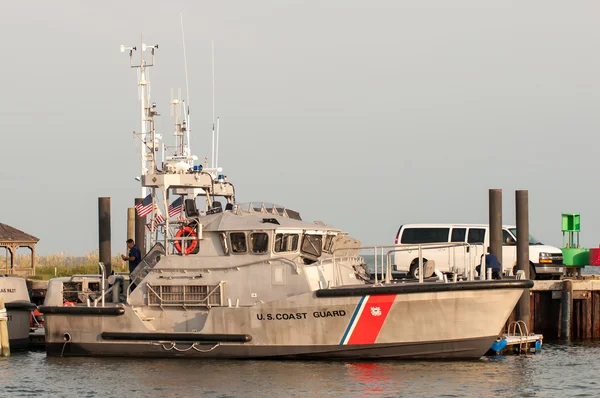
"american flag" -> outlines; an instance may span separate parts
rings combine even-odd
[[[137,214],[140,217],[145,217],[152,212],[152,198],[151,194],[149,194],[143,199],[141,203],[135,206]],[[156,205],[155,203],[155,208],[157,208]]]
[[[155,213],[155,219],[154,217],[155,223],[154,223],[155,228],[156,228],[158,224],[162,223],[166,220],[165,219],[161,212],[159,208],[156,208]],[[152,228],[152,222],[146,224],[146,227],[150,233],[154,231]]]
[[[159,208],[157,207],[155,211],[155,224],[159,224],[164,222],[165,220],[165,219],[161,212]]]
[[[180,214],[182,211],[182,199],[183,198],[179,197],[169,205],[168,210],[169,219],[170,218]]]

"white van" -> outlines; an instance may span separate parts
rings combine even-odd
[[[489,245],[489,226],[484,224],[407,224],[400,227],[397,234],[395,245],[412,245],[448,242],[465,242],[472,244],[471,248],[461,247],[439,248],[429,249],[423,248],[423,261],[434,260],[436,268],[443,272],[449,272],[458,269],[465,269],[469,263],[476,265],[480,264],[481,255],[486,252]],[[565,269],[561,249],[543,244],[529,235],[529,254],[531,279],[536,279],[559,277],[564,273]],[[503,271],[512,269],[514,274],[516,270],[516,226],[502,225],[502,240],[503,244],[502,257]],[[405,272],[412,277],[418,277],[418,250],[394,252],[394,263],[396,271]]]

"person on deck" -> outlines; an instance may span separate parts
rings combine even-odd
[[[502,266],[495,255],[491,251],[489,246],[487,249],[487,254],[485,254],[485,259],[486,269],[492,269],[492,279],[502,279]],[[480,264],[475,268],[481,279],[481,260]],[[481,258],[483,260],[484,255],[482,255]]]
[[[130,275],[135,269],[141,261],[141,253],[139,249],[135,244],[134,239],[129,239],[126,241],[129,252],[128,256],[124,255],[121,256],[123,260],[129,262],[129,271]],[[136,287],[132,280],[131,291]]]

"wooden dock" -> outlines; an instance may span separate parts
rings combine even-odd
[[[530,291],[530,322],[527,330],[543,335],[545,340],[594,339],[600,339],[600,275],[585,275],[576,279],[553,280],[549,281],[538,280]],[[514,320],[514,316],[509,320]]]

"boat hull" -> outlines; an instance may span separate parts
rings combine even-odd
[[[229,344],[221,344],[215,349],[215,344],[205,344],[192,346],[190,342],[178,342],[176,346],[169,350],[171,343],[164,342],[160,346],[157,342],[119,343],[46,343],[46,349],[49,356],[103,356],[152,357],[161,358],[168,357],[226,359],[242,359],[246,358],[265,359],[325,359],[329,360],[344,359],[471,359],[481,357],[489,348],[495,340],[497,335],[465,340],[443,341],[416,343],[379,344],[359,345],[350,347],[346,346],[268,346]]]
[[[30,303],[7,303],[6,308],[7,306],[9,343],[11,350],[23,350],[29,347],[30,317],[32,309],[36,307]]]
[[[209,311],[197,309],[162,309],[143,307],[144,317],[127,305],[117,311],[113,306],[101,311],[58,307],[41,308],[45,314],[47,355],[84,356],[195,357],[204,358],[277,358],[364,359],[392,358],[409,359],[471,359],[483,356],[498,336],[524,289],[531,286],[532,281],[515,281],[465,283],[458,289],[442,283],[427,287],[404,285],[394,288],[349,288],[312,292],[250,307],[213,307]],[[201,328],[198,323],[204,315]]]

